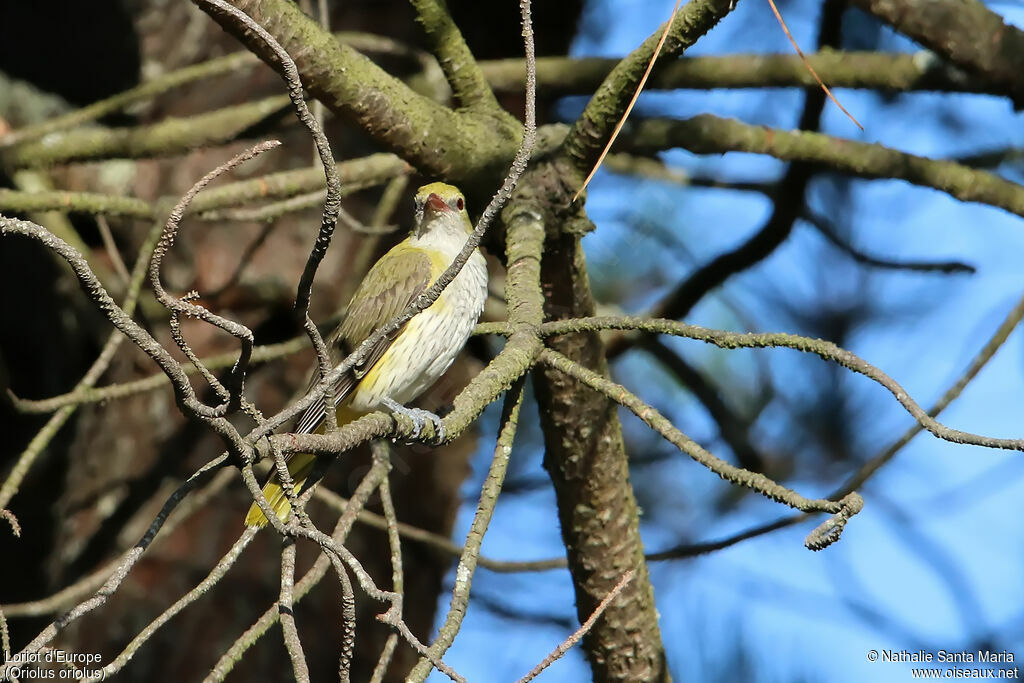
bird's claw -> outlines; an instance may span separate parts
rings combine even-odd
[[[410,408],[402,405],[390,398],[386,398],[381,402],[393,413],[403,415],[411,420],[413,424],[411,439],[417,440],[428,419],[433,424],[435,432],[434,443],[439,444],[445,442],[445,430],[441,418],[437,415],[427,410],[416,408]]]

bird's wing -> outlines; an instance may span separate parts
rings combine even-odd
[[[377,329],[404,311],[413,300],[432,283],[431,261],[428,254],[418,248],[392,249],[383,256],[370,270],[350,301],[344,320],[327,341],[331,368],[335,367]],[[357,385],[359,381],[380,359],[404,327],[380,339],[373,347],[365,360],[341,376],[335,384],[335,406],[339,405]],[[296,428],[296,433],[313,433],[325,417],[325,398],[321,398],[306,410]],[[314,372],[310,384],[310,388],[319,381],[319,372]]]

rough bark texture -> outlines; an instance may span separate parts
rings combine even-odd
[[[456,112],[428,98],[418,95],[398,80],[352,49],[340,43],[292,4],[283,0],[231,0],[231,4],[246,13],[275,37],[295,61],[305,87],[329,108],[356,123],[376,140],[407,159],[423,172],[456,181],[480,175],[500,177],[520,140],[522,128],[508,112],[495,110],[482,114],[466,111]],[[269,64],[277,66],[277,59],[260,38],[221,10],[200,0],[193,1]]]
[[[638,510],[629,477],[628,463],[615,403],[556,370],[542,367],[533,372],[546,447],[544,463],[555,487],[563,539],[566,547],[580,621],[584,622],[627,570],[635,569],[636,575],[583,640],[595,681],[669,681],[653,594],[639,532]],[[560,223],[561,232],[549,231],[541,268],[547,320],[594,315],[595,309],[579,234]],[[577,362],[607,376],[608,371],[603,345],[597,334],[574,334],[549,339],[548,345]]]
[[[1009,25],[998,15],[976,0],[853,0],[856,5],[959,66],[1002,88],[1013,100],[1017,109],[1024,107],[1024,31]]]

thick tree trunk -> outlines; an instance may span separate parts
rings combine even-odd
[[[533,372],[546,446],[544,464],[555,487],[562,532],[575,589],[578,617],[582,624],[627,571],[635,569],[635,576],[586,636],[583,643],[596,681],[669,681],[653,594],[639,532],[638,510],[629,478],[628,463],[615,403],[554,369],[542,366]],[[594,315],[594,305],[579,235],[566,232],[548,237],[541,266],[547,319],[573,318]],[[548,339],[548,345],[578,363],[607,376],[608,371],[603,345],[597,334],[576,334]]]

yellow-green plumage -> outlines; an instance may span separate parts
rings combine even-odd
[[[432,305],[411,319],[406,325],[372,349],[366,361],[347,375],[335,386],[339,426],[377,409],[386,398],[403,405],[414,400],[444,373],[465,343],[482,311],[487,292],[486,262],[477,250],[452,282]],[[411,234],[388,252],[370,269],[349,303],[344,320],[328,341],[332,364],[337,364],[378,328],[397,316],[449,266],[473,230],[459,189],[439,182],[421,186],[416,196],[417,221]],[[262,489],[273,510],[283,522],[292,508],[275,474]],[[288,460],[289,471],[298,493],[314,466],[315,456],[297,453]],[[299,422],[296,432],[320,431],[324,409],[322,402],[311,407]],[[246,526],[264,527],[268,520],[254,503],[245,519]]]
[[[291,510],[291,505],[278,477],[274,475],[264,486],[262,490],[270,506],[282,521],[286,520]],[[302,485],[308,477],[311,472],[316,460],[314,455],[299,452],[288,460],[288,469],[296,488],[300,490]],[[268,520],[259,507],[254,503],[250,508],[245,519],[245,525],[252,527],[261,527],[266,525]]]

